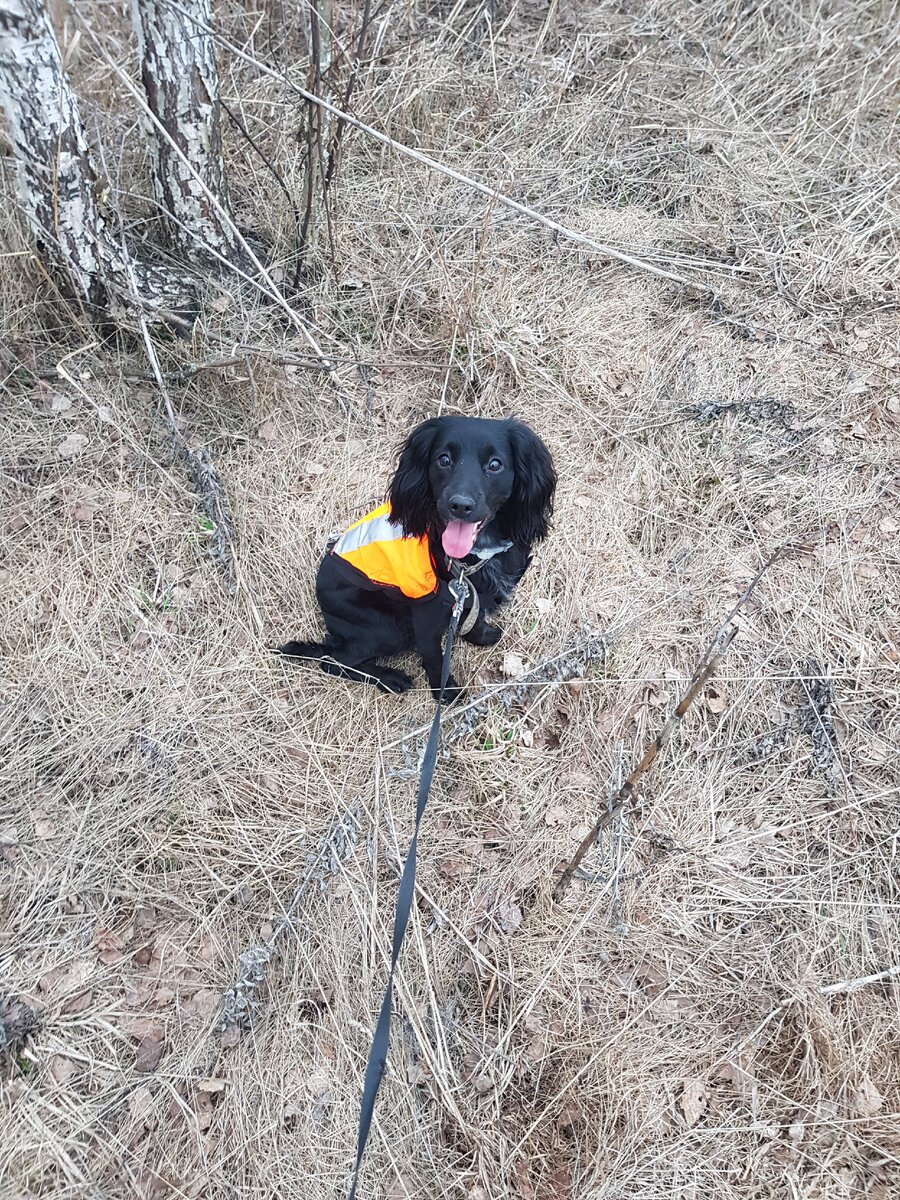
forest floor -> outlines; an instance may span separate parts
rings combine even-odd
[[[2,1025],[7,1037],[0,1158],[2,1197],[343,1197],[352,1167],[362,1072],[383,987],[397,877],[413,823],[416,754],[433,707],[426,687],[392,698],[277,659],[268,647],[319,630],[312,580],[325,540],[383,495],[398,444],[414,422],[438,412],[520,415],[549,443],[560,474],[554,529],[517,593],[496,649],[462,648],[457,673],[478,705],[450,722],[419,847],[419,895],[400,967],[391,1053],[364,1171],[365,1195],[400,1200],[887,1200],[900,1194],[900,771],[900,434],[895,10],[885,4],[522,3],[378,9],[374,46],[350,105],[370,125],[610,249],[575,242],[358,131],[349,131],[331,195],[330,233],[317,215],[314,271],[291,302],[335,365],[318,371],[301,325],[236,281],[211,283],[193,341],[158,347],[171,405],[188,445],[214,467],[197,482],[173,448],[165,409],[140,343],[101,346],[81,315],[46,289],[13,206],[10,158],[2,159],[0,510]],[[308,77],[298,28],[225,4],[215,18],[232,43],[278,66],[270,75],[223,49],[221,94],[279,173],[292,202],[236,128],[227,122],[229,176],[237,215],[287,264],[303,199],[303,105],[284,81]],[[781,545],[793,547],[761,579],[720,670],[560,904],[551,899],[556,874],[666,718],[715,630],[760,565]],[[67,59],[132,234],[152,217],[137,115],[119,77],[68,25]],[[291,925],[279,934],[250,1033],[219,1038],[220,1005],[246,951],[267,942],[303,879]],[[78,6],[114,62],[137,78],[134,45],[111,7]],[[235,359],[179,383],[185,363]],[[234,537],[215,538],[227,510]]]

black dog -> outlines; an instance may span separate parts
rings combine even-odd
[[[481,612],[465,639],[479,646],[493,645],[502,632],[484,618],[507,601],[530,563],[532,545],[546,537],[557,477],[546,445],[519,421],[446,416],[429,420],[415,428],[405,443],[389,490],[390,503],[364,517],[331,546],[317,574],[316,593],[328,633],[325,643],[291,642],[279,648],[284,655],[317,659],[325,672],[370,681],[385,691],[399,693],[413,686],[408,674],[379,662],[416,647],[434,694],[439,690],[443,637],[449,625],[453,602],[449,587],[451,560],[479,568],[470,577],[479,594]],[[444,701],[453,701],[461,691],[451,676]]]

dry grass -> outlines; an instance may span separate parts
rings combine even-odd
[[[885,1200],[900,1193],[900,979],[823,991],[898,963],[898,367],[894,5],[536,5],[532,3],[379,12],[376,53],[355,94],[361,118],[575,229],[715,288],[734,321],[676,288],[556,239],[456,183],[349,132],[333,195],[334,260],[322,225],[301,309],[338,365],[332,377],[283,363],[309,344],[245,288],[218,285],[192,345],[161,347],[163,369],[225,355],[244,361],[170,386],[185,437],[219,471],[234,527],[234,594],[209,551],[214,534],[171,437],[140,346],[85,350],[94,334],[37,280],[15,217],[4,217],[2,451],[3,985],[7,1014],[39,1013],[40,1029],[9,1025],[0,1193],[18,1197],[340,1197],[351,1165],[362,1070],[384,976],[396,875],[413,817],[408,741],[430,715],[426,689],[393,699],[274,660],[265,646],[317,628],[310,583],[324,539],[383,491],[396,443],[414,420],[439,410],[522,414],[549,440],[562,472],[556,529],[519,592],[497,652],[462,651],[461,672],[477,690],[499,685],[504,652],[533,665],[573,645],[585,625],[612,635],[606,661],[574,684],[535,688],[518,704],[487,703],[443,757],[420,849],[421,896],[404,953],[391,1058],[366,1167],[366,1195],[405,1198]],[[619,820],[561,906],[549,899],[556,871],[661,723],[717,624],[773,547],[789,539],[812,548],[778,563],[762,582],[706,703],[695,707],[654,769],[638,810]],[[251,1037],[220,1049],[217,1008],[244,951],[269,939],[320,841],[350,804],[359,804],[359,841],[304,892]],[[72,67],[122,187],[121,204],[133,232],[152,214],[127,93],[83,39]],[[301,198],[300,106],[288,88],[225,55],[223,95]],[[291,207],[237,134],[229,163],[238,213],[289,258]],[[229,37],[306,79],[296,28],[225,6],[217,15]],[[108,8],[83,7],[111,56],[133,72],[131,45]],[[73,383],[34,380],[64,357]]]

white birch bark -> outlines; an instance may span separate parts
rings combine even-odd
[[[190,324],[195,307],[194,292],[181,279],[162,269],[129,260],[121,241],[117,222],[108,220],[103,209],[103,184],[87,142],[76,100],[63,71],[59,47],[43,0],[0,0],[0,106],[4,110],[17,166],[20,202],[45,264],[68,291],[84,302],[92,316],[102,312],[122,324],[130,324],[137,306],[151,322],[184,327]]]
[[[221,149],[217,72],[212,35],[206,32],[212,21],[210,0],[181,0],[177,6],[162,0],[133,0],[134,24],[140,47],[142,80],[152,118],[146,122],[154,191],[157,201],[171,219],[167,224],[167,238],[175,250],[192,260],[242,263],[247,256],[234,231]]]

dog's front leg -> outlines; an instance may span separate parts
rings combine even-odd
[[[448,591],[447,598],[441,595],[431,600],[413,605],[412,613],[415,644],[434,696],[439,697],[443,653],[442,638],[449,626],[452,602]],[[453,703],[463,693],[451,672],[444,693],[444,704]]]

